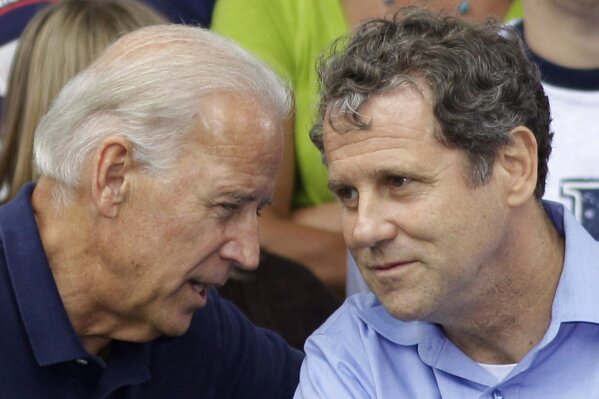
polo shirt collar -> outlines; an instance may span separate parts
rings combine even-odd
[[[35,184],[29,184],[21,190],[16,198],[0,209],[0,220],[2,241],[7,262],[7,267],[20,313],[35,356],[40,366],[63,362],[89,356],[83,347],[71,324],[59,294],[44,251],[31,204],[31,195]]]

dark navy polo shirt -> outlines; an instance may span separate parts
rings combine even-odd
[[[30,184],[24,188],[14,200],[0,208],[0,395],[3,399],[42,398],[46,399],[145,398],[249,398],[291,398],[297,384],[302,354],[292,349],[276,334],[253,326],[232,304],[220,298],[216,292],[210,292],[207,306],[195,313],[189,331],[181,337],[160,339],[147,343],[133,343],[113,341],[109,357],[105,360],[86,352],[71,325],[61,300],[44,252],[31,206],[30,199],[34,185]]]
[[[52,3],[58,0],[0,0],[0,46],[19,38],[24,29],[27,24],[39,10]]]

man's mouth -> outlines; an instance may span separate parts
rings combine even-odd
[[[407,260],[403,261],[397,261],[369,266],[369,270],[370,269],[376,272],[382,272],[394,270],[404,268],[413,264],[417,261],[414,260]]]
[[[205,306],[208,300],[208,292],[211,286],[211,285],[206,283],[195,281],[190,281],[190,285],[197,295],[197,303],[194,305],[199,308]]]
[[[193,289],[200,295],[202,295],[202,296],[206,294],[209,287],[209,286],[203,283],[192,282],[191,284]]]

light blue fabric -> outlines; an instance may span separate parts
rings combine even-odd
[[[501,383],[457,348],[436,325],[423,322],[403,322],[391,317],[373,294],[358,294],[348,298],[343,306],[320,328],[310,337],[305,346],[306,356],[301,371],[300,384],[293,398],[298,399],[336,398],[453,399],[485,398],[494,399],[599,398],[599,246],[571,214],[558,204],[546,202],[545,207],[557,229],[565,234],[565,264],[553,304],[551,323],[544,337]]]
[[[355,294],[362,293],[366,293],[371,292],[366,284],[364,279],[352,255],[348,251],[347,256],[347,266],[346,289],[346,296],[348,297]]]

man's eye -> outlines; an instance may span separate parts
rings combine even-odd
[[[355,189],[348,187],[344,187],[339,189],[336,191],[337,198],[338,197],[343,200],[346,200],[354,198],[357,194]]]
[[[343,187],[335,190],[335,195],[344,206],[349,207],[355,207],[357,203],[358,197],[358,193],[356,189],[351,187]]]
[[[228,217],[232,215],[239,207],[237,204],[229,203],[221,203],[217,205],[217,209],[220,217]]]
[[[388,180],[390,185],[391,185],[395,187],[400,187],[411,181],[412,180],[408,178],[403,176],[389,176]]]

